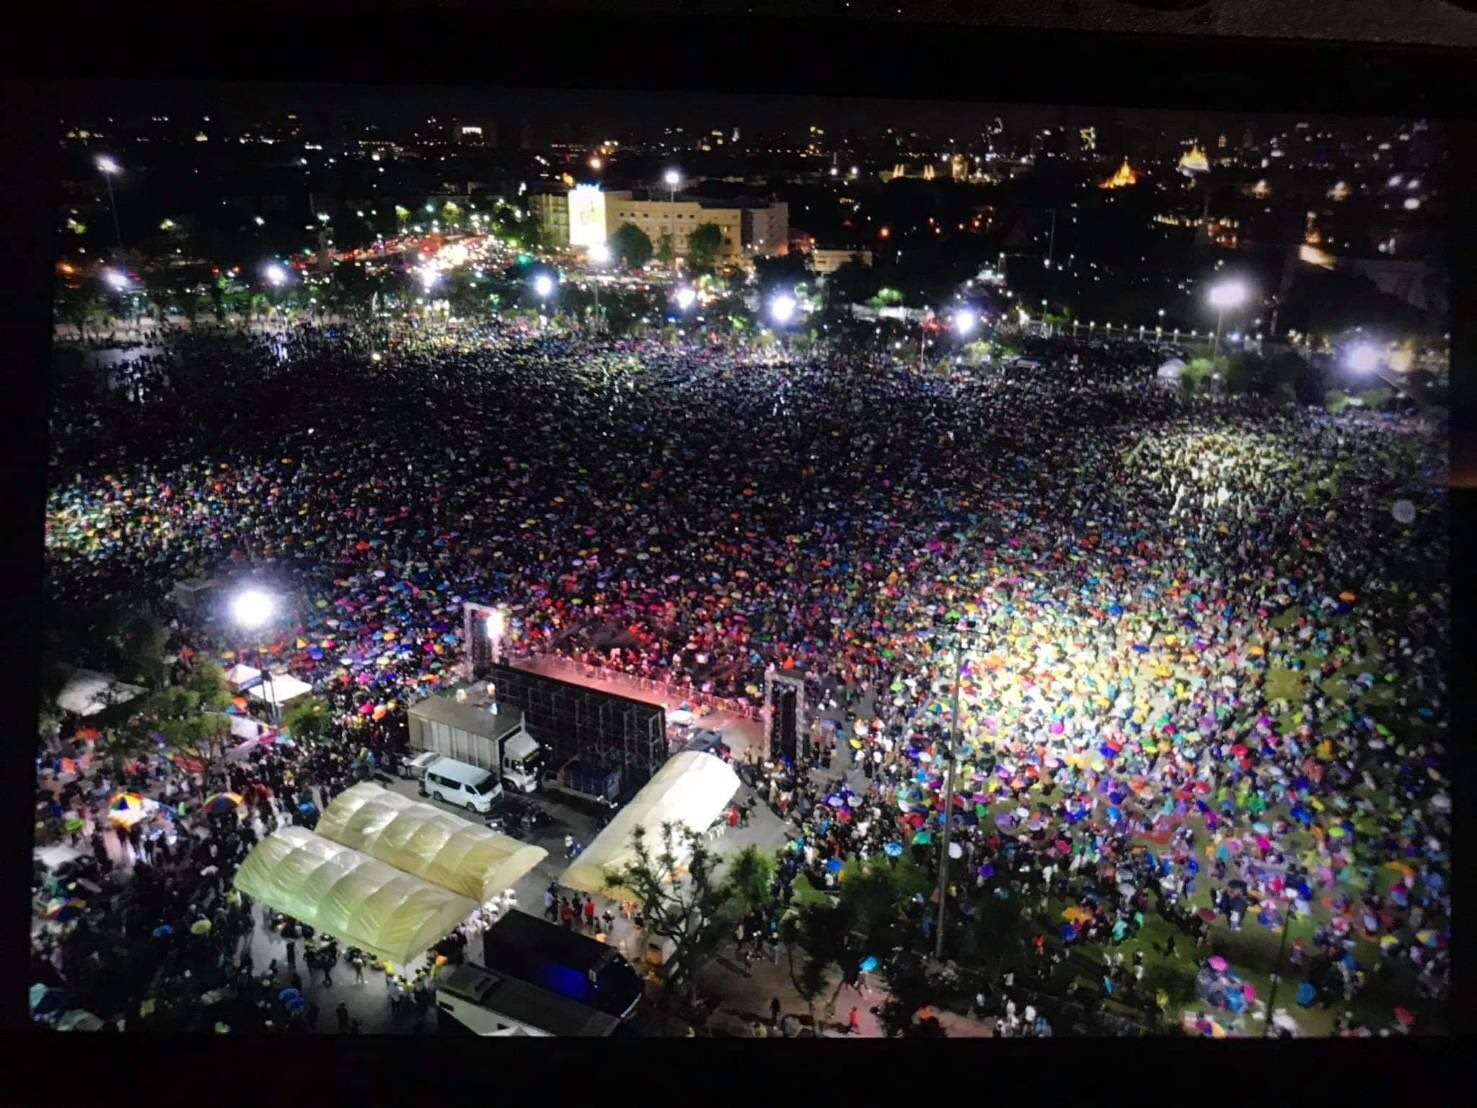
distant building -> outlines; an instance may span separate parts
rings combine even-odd
[[[809,255],[810,268],[814,273],[822,275],[833,273],[842,266],[852,261],[856,261],[865,266],[870,267],[873,261],[872,252],[868,249],[843,249],[815,248]]]
[[[462,145],[475,146],[480,146],[484,144],[484,129],[479,125],[464,124],[459,127],[456,136],[457,142]]]
[[[532,194],[529,198],[531,208],[537,216],[543,233],[552,244],[558,246],[567,246],[571,244],[570,207],[566,194],[558,192]]]
[[[604,191],[593,185],[577,185],[571,190],[535,196],[535,208],[546,233],[558,244],[588,247],[605,240],[626,222],[637,226],[657,245],[665,234],[672,235],[674,252],[681,257],[689,252],[688,239],[693,230],[707,223],[718,225],[724,237],[718,257],[734,262],[746,255],[786,253],[789,239],[788,208],[786,203],[763,200],[734,200],[712,201],[680,196],[672,201],[658,192],[626,190]]]
[[[1138,183],[1139,177],[1138,173],[1132,168],[1126,156],[1122,164],[1114,175],[1100,183],[1100,188],[1109,190],[1132,186]]]

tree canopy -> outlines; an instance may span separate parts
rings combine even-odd
[[[612,256],[628,267],[638,269],[644,266],[650,261],[653,254],[653,245],[649,236],[633,223],[626,222],[620,225],[613,234],[609,236],[608,243]]]
[[[717,223],[708,222],[699,225],[688,235],[688,260],[694,270],[700,272],[708,272],[712,270],[725,241],[722,229]]]

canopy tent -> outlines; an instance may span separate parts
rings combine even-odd
[[[1176,357],[1170,357],[1159,366],[1156,376],[1161,381],[1179,381],[1184,373],[1186,366],[1183,360]]]
[[[262,670],[242,663],[237,663],[225,670],[226,681],[233,691],[239,691],[255,682],[262,677]]]
[[[328,805],[316,829],[321,836],[341,845],[366,854],[386,864],[482,903],[492,900],[533,869],[548,852],[448,814],[432,806],[391,792],[372,782],[362,782],[343,792]]]
[[[145,691],[142,687],[124,683],[108,674],[84,669],[75,669],[56,698],[57,705],[65,711],[84,717],[95,715],[113,704],[131,701]]]
[[[242,892],[314,928],[399,966],[409,963],[467,919],[478,906],[472,898],[461,896],[299,827],[285,827],[265,839],[249,853],[237,873],[234,884]]]
[[[630,840],[635,827],[644,827],[650,840],[660,836],[663,823],[677,822],[697,831],[705,831],[717,819],[740,786],[735,772],[718,757],[698,751],[684,751],[673,756],[562,874],[558,883],[571,889],[607,896],[613,891],[606,886],[606,875],[619,872],[636,859]]]
[[[311,693],[312,686],[288,674],[271,674],[265,681],[250,690],[249,696],[254,700],[272,704],[278,707],[298,697]]]

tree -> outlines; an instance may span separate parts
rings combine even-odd
[[[410,210],[402,205],[396,204],[394,210],[398,234],[404,236],[411,214]]]
[[[783,255],[755,257],[754,264],[756,279],[762,291],[766,292],[778,288],[783,288],[788,291],[798,284],[808,279],[810,275],[805,263],[805,257],[798,253],[788,253]]]
[[[613,256],[628,268],[639,269],[643,267],[650,261],[653,254],[653,245],[648,235],[634,224],[628,222],[620,225],[609,238],[608,243]]]
[[[319,743],[328,741],[333,731],[333,715],[328,701],[323,696],[312,695],[294,699],[283,708],[282,727],[298,743]]]
[[[656,246],[656,257],[662,265],[669,268],[674,265],[676,258],[675,248],[672,233],[665,231],[660,234]]]
[[[887,1037],[939,1038],[945,1036],[938,1020],[932,1017],[921,1019],[916,1018],[921,1009],[931,1004],[939,989],[923,962],[912,952],[904,951],[890,962],[885,973],[888,995],[880,1009],[879,1018]]]
[[[862,303],[877,295],[880,284],[879,277],[871,267],[863,264],[855,255],[852,260],[845,262],[826,278],[826,288],[829,299],[836,303]]]
[[[728,865],[726,876],[727,887],[730,898],[746,911],[760,912],[772,904],[772,885],[777,866],[775,856],[751,844],[745,847]]]
[[[142,683],[150,689],[157,689],[164,684],[167,672],[164,653],[169,637],[169,630],[157,621],[147,616],[139,616],[125,622],[118,632],[118,644],[120,661],[125,670],[125,677]]]
[[[725,926],[724,911],[729,899],[728,889],[717,880],[718,863],[705,835],[674,822],[663,823],[655,854],[645,828],[639,826],[632,832],[631,845],[635,860],[605,879],[609,891],[627,890],[641,907],[647,932],[672,942],[674,967],[669,983],[672,993],[688,1002],[692,1000],[697,966],[716,950]],[[685,876],[676,874],[685,861]]]
[[[699,225],[688,235],[688,259],[691,266],[695,271],[705,273],[712,270],[719,254],[726,242],[721,227],[715,223],[708,222]]]
[[[441,221],[445,228],[449,230],[455,229],[460,226],[463,213],[462,208],[451,200],[446,200],[441,209]]]

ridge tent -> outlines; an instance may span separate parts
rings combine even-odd
[[[361,782],[342,793],[327,806],[316,829],[319,835],[412,875],[482,903],[492,900],[529,872],[547,855],[547,851],[458,818],[427,804],[399,795],[371,782]]]
[[[475,911],[478,903],[299,827],[284,827],[264,840],[247,855],[233,883],[242,892],[299,921],[397,965],[406,965],[447,935]]]
[[[614,892],[605,885],[606,874],[619,872],[636,859],[631,846],[632,831],[644,826],[655,855],[663,823],[677,822],[697,831],[705,831],[719,817],[740,786],[735,772],[716,756],[696,751],[683,751],[671,757],[559,878],[559,884],[572,889],[608,897]]]

